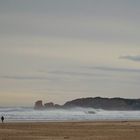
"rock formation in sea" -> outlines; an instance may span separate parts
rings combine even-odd
[[[41,110],[39,109],[44,109],[44,107],[42,101],[43,100],[39,100],[35,102],[34,109],[39,110],[37,109]]]
[[[66,102],[65,104],[61,106],[62,105],[54,104],[53,102],[45,103],[43,106],[42,101],[37,101],[35,104],[34,108],[37,109],[64,109],[77,107],[90,108],[100,109],[111,110],[140,110],[140,99],[132,99],[116,98],[107,98],[97,97],[93,98],[92,97],[88,98],[81,98]]]
[[[50,103],[46,103],[45,102],[44,107],[47,108],[53,109],[55,106],[53,102],[48,102]]]
[[[34,109],[38,110],[47,109],[58,109],[62,108],[62,106],[58,104],[55,104],[52,102],[45,103],[43,106],[43,101],[41,100],[37,100],[39,101],[36,101],[34,105]]]

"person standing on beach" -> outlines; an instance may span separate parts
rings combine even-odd
[[[4,117],[2,115],[1,120],[3,124],[4,121]]]

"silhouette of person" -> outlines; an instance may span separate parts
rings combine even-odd
[[[4,121],[4,117],[2,115],[1,120],[3,124]]]

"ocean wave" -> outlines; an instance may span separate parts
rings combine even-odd
[[[75,108],[67,110],[66,109],[44,110],[35,110],[32,108],[18,107],[14,107],[12,108],[0,108],[0,116],[4,116],[6,121],[85,121],[104,120],[140,120],[140,111],[109,111],[100,109],[88,108]]]

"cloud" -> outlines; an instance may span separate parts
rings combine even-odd
[[[0,78],[5,79],[19,80],[48,80],[48,78],[46,77],[41,77],[37,76],[39,77],[35,76],[12,76],[6,75],[4,76],[0,76]]]
[[[114,67],[100,66],[95,66],[93,67],[88,67],[91,69],[103,71],[107,71],[116,72],[127,72],[140,73],[140,69],[136,69],[126,68]]]
[[[26,0],[24,2],[15,0],[14,3],[10,1],[6,2],[0,2],[0,21],[1,19],[0,27],[1,33],[0,31],[0,36],[11,37],[11,36],[30,37],[35,36],[33,37],[39,36],[50,37],[50,36],[58,38],[58,37],[67,38],[91,40],[95,40],[99,42],[119,42],[117,41],[124,42],[139,42],[139,21],[138,19],[139,7],[130,7],[132,4],[120,1],[120,2],[111,1],[102,3],[102,2],[88,0],[88,2],[84,0],[68,1],[62,0],[58,2],[57,0],[51,1],[34,1],[34,6],[30,0],[30,2]],[[115,21],[118,19],[119,23]],[[118,6],[120,8],[115,8]]]
[[[120,56],[120,59],[125,59],[133,61],[140,61],[140,55],[126,55],[124,56]]]
[[[99,74],[95,73],[91,72],[93,73],[89,72],[85,72],[75,71],[52,71],[48,73],[51,74],[59,75],[63,76],[61,75],[74,76],[80,76],[91,77],[92,76],[97,77],[108,76],[104,74]]]

